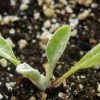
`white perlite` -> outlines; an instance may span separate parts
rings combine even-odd
[[[100,92],[100,84],[98,84],[97,91]]]
[[[15,29],[13,28],[12,27],[9,31],[10,34],[15,34]]]
[[[8,82],[10,83],[6,83],[6,87],[9,88],[7,89],[11,91],[13,86],[17,83],[15,82]]]
[[[27,42],[26,40],[22,39],[18,42],[19,48],[20,50],[26,47],[28,43]]]
[[[0,58],[0,63],[2,67],[7,67],[7,60],[3,58],[1,60]]]
[[[35,13],[34,14],[34,19],[39,19],[40,18],[40,14],[41,13],[37,12]]]
[[[74,19],[69,19],[69,23],[73,30],[76,26],[77,26],[79,22],[78,18]]]
[[[20,6],[20,10],[23,11],[28,9],[28,5],[26,4],[21,4]]]
[[[50,20],[46,20],[44,23],[44,27],[47,28],[48,28],[52,25],[51,24]]]
[[[0,100],[4,99],[3,98],[3,96],[0,92]]]

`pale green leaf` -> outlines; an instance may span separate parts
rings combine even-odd
[[[50,66],[49,71],[53,71],[53,69],[54,69],[57,62],[63,53],[65,49],[68,42],[69,38],[71,34],[71,30],[70,26],[66,25],[65,25],[61,27],[57,30],[49,41],[47,45],[46,53],[48,60],[49,66],[49,68]]]
[[[9,43],[1,36],[0,37],[0,56],[7,59],[8,60],[12,63],[17,66],[20,62],[15,56],[13,52]]]
[[[97,45],[86,54],[78,63],[77,62],[75,66],[79,67],[78,68],[78,69],[82,69],[92,67],[98,65],[100,65],[100,44]]]
[[[48,82],[46,78],[43,74],[39,74],[41,73],[36,69],[33,68],[26,63],[22,63],[24,64],[19,64],[16,69],[16,71],[25,77],[31,80],[39,89],[44,90],[47,88],[48,84]]]

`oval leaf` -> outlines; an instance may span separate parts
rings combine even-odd
[[[70,26],[64,25],[66,26],[63,26],[57,30],[49,41],[47,45],[46,52],[46,53],[48,60],[49,66],[49,68],[50,66],[49,71],[53,71],[54,68],[57,62],[63,53],[65,49],[69,39],[71,33],[71,29]]]
[[[92,67],[93,66],[95,66],[99,64],[100,64],[100,54],[99,56],[100,52],[100,44],[97,45],[86,54],[85,55],[78,63],[76,63],[75,67],[76,65],[78,69],[89,68],[88,66]],[[87,65],[86,66],[86,64],[87,64]],[[79,67],[80,66],[82,67]],[[91,66],[90,66],[90,65],[91,65]]]
[[[0,56],[7,59],[8,60],[12,63],[17,66],[20,62],[15,56],[13,52],[9,43],[1,36],[0,37]]]

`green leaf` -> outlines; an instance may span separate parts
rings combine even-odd
[[[50,71],[47,71],[52,73],[53,69],[54,69],[57,62],[63,53],[65,49],[68,42],[69,38],[71,34],[71,30],[70,26],[66,25],[65,25],[61,27],[57,30],[49,41],[47,45],[46,52],[47,57],[49,65],[49,69],[48,70]]]
[[[77,62],[75,66],[79,67],[78,68],[78,69],[82,69],[92,67],[98,65],[100,65],[100,44],[97,45],[86,54],[78,63]]]
[[[79,69],[89,68],[95,66],[100,65],[100,52],[94,55],[94,56],[89,59],[85,61],[81,64],[79,65]]]
[[[1,36],[0,37],[0,56],[7,59],[8,60],[16,66],[21,62],[15,57],[15,56],[13,52],[9,43]]]
[[[31,79],[35,81],[35,82],[39,80],[40,74],[40,72],[36,69],[32,68],[32,67],[25,63],[21,64],[19,64],[16,69],[16,71],[26,77]]]
[[[31,80],[39,89],[44,90],[47,88],[48,84],[48,82],[46,78],[43,74],[39,74],[41,73],[36,69],[33,68],[26,63],[22,63],[24,64],[19,64],[16,69],[16,71],[25,77]]]

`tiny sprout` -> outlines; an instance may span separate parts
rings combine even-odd
[[[32,81],[32,83],[36,85],[40,90],[46,90],[46,89],[51,87],[55,87],[62,83],[65,79],[79,70],[89,68],[95,66],[100,65],[100,43],[98,44],[91,50],[86,54],[85,54],[83,58],[79,61],[68,71],[59,78],[57,80],[53,81],[51,79],[53,75],[53,72],[56,66],[56,64],[63,53],[69,40],[71,34],[71,30],[70,26],[66,25],[65,25],[61,27],[56,31],[48,42],[46,49],[46,54],[48,62],[48,63],[45,67],[46,75],[41,74],[38,70],[33,68],[29,65],[26,63],[21,63],[15,56],[8,42],[1,36],[0,37],[0,56],[5,58],[15,65],[16,67],[16,71],[25,77]]]

